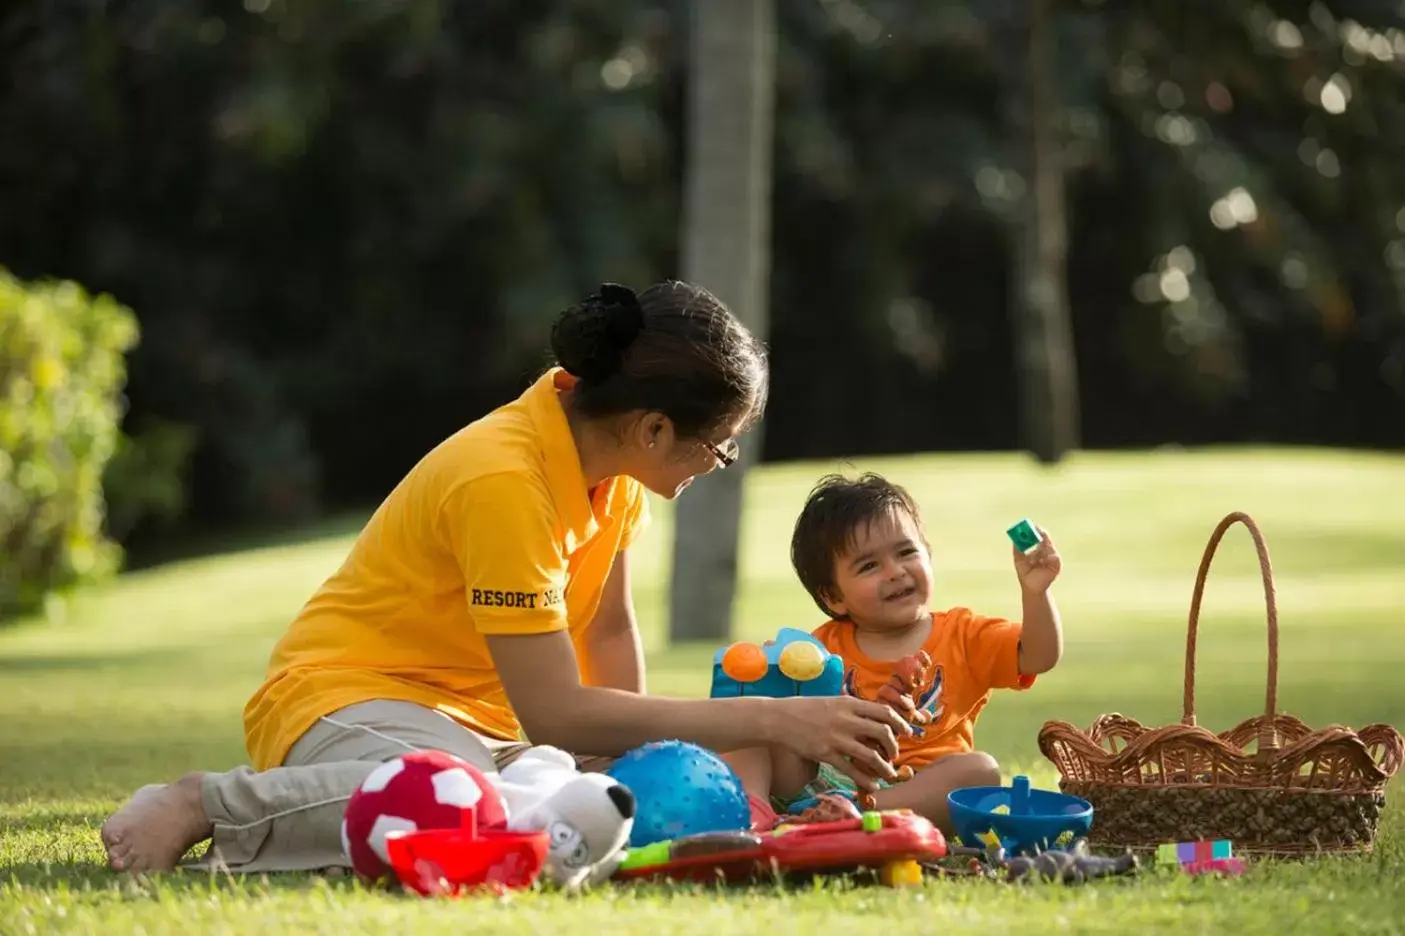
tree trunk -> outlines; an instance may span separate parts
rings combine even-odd
[[[683,278],[713,291],[757,336],[766,337],[769,282],[775,49],[776,39],[774,0],[695,0],[692,10],[687,154],[683,227]],[[758,452],[761,442],[759,427],[742,440],[742,457],[735,465],[698,479],[677,501],[670,597],[670,636],[673,641],[726,639],[730,631],[737,578],[740,519],[745,468]]]
[[[1059,104],[1056,85],[1056,42],[1051,21],[1054,0],[1028,0],[1029,20],[1025,75],[1025,137],[1029,193],[1024,205],[1018,254],[1015,329],[1020,397],[1021,436],[1023,445],[1045,464],[1055,463],[1080,445],[1079,404],[1076,361],[1066,282],[1067,228],[1065,209],[1065,175],[1058,138]]]

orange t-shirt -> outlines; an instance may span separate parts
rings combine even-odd
[[[415,702],[440,711],[473,730],[508,740],[521,732],[487,649],[484,634],[532,634],[568,630],[583,670],[589,672],[588,644],[583,640],[615,560],[648,523],[647,495],[636,480],[620,477],[599,485],[591,497],[557,390],[570,386],[571,377],[554,367],[518,398],[459,430],[426,455],[381,504],[355,542],[345,562],[308,601],[274,649],[266,680],[245,706],[246,747],[257,770],[280,765],[291,745],[322,716],[348,705],[378,699]]]
[[[1021,624],[998,618],[978,616],[969,609],[960,607],[933,613],[932,629],[923,647],[932,660],[930,682],[912,695],[916,705],[933,716],[926,726],[913,726],[921,733],[899,739],[899,753],[894,766],[909,765],[918,770],[945,755],[973,751],[973,732],[976,718],[988,702],[992,689],[1025,689],[1033,685],[1036,677],[1020,674],[1017,653],[1022,630]],[[813,635],[845,662],[844,693],[875,701],[882,686],[892,678],[895,661],[876,661],[864,654],[857,644],[853,623],[833,619],[814,630]]]

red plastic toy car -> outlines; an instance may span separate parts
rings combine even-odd
[[[907,811],[868,812],[861,818],[780,827],[772,832],[760,834],[747,831],[702,833],[631,850],[615,879],[636,879],[660,877],[682,880],[735,882],[775,875],[852,871],[861,868],[877,869],[885,886],[900,886],[922,882],[921,863],[945,858],[948,848],[942,832],[924,818]]]

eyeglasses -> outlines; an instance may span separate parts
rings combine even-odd
[[[739,446],[735,439],[729,439],[720,447],[710,442],[704,441],[704,445],[717,460],[723,468],[729,467],[735,463],[739,456]]]

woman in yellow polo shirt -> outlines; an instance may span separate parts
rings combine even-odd
[[[251,765],[224,772],[194,772],[172,783],[144,787],[104,824],[101,834],[112,869],[134,871],[171,869],[191,847],[210,839],[205,861],[238,871],[305,870],[346,864],[339,833],[345,801],[377,763],[414,748],[444,749],[491,771],[532,743],[555,745],[582,757],[611,758],[648,741],[678,737],[724,752],[774,743],[843,770],[868,789],[894,776],[895,733],[908,729],[886,706],[850,698],[678,699],[645,695],[643,657],[630,594],[628,547],[648,521],[646,490],[673,499],[696,477],[736,461],[738,437],[763,411],[769,382],[764,348],[715,297],[699,287],[669,280],[636,294],[613,284],[563,313],[552,331],[553,366],[518,398],[461,429],[429,452],[387,497],[361,532],[343,565],[311,597],[274,649],[267,676],[245,707],[245,732]]]

